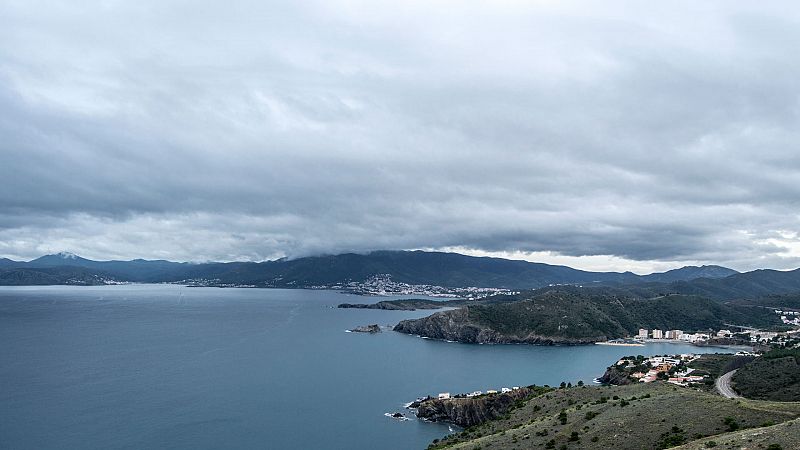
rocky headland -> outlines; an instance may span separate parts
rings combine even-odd
[[[463,302],[455,301],[441,301],[421,299],[404,299],[402,300],[392,300],[382,301],[370,304],[361,304],[343,303],[338,305],[337,308],[362,309],[397,310],[402,310],[413,311],[419,309],[438,309],[449,306],[457,306],[463,304]]]
[[[521,387],[506,393],[486,394],[476,397],[463,397],[446,399],[428,398],[411,404],[410,408],[417,408],[416,417],[433,422],[448,422],[465,428],[483,423],[504,416],[513,408],[521,406],[526,400],[540,392],[541,388]]]
[[[721,329],[731,323],[755,327],[765,327],[779,324],[779,317],[768,309],[731,305],[701,297],[680,295],[671,295],[643,298],[628,291],[608,288],[583,289],[576,287],[560,286],[549,289],[533,291],[514,296],[502,296],[504,301],[466,304],[458,309],[439,312],[424,318],[400,321],[393,329],[398,332],[432,338],[466,343],[495,344],[578,345],[618,339],[633,335],[641,328],[695,330]]]
[[[489,344],[504,344],[571,345],[588,344],[607,339],[603,334],[589,337],[574,337],[542,334],[532,331],[519,333],[499,331],[488,324],[482,323],[474,319],[470,313],[470,308],[461,308],[455,310],[439,312],[425,318],[404,320],[400,322],[394,327],[394,331],[431,338],[466,343]]]

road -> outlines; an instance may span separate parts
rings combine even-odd
[[[731,379],[737,370],[733,370],[724,374],[717,379],[715,383],[716,390],[722,395],[727,398],[743,398],[736,393],[733,389],[730,384]]]

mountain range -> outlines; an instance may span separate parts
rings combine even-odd
[[[0,258],[0,284],[92,284],[92,280],[126,282],[177,282],[187,280],[208,280],[215,284],[250,285],[261,287],[298,287],[325,286],[362,281],[376,275],[388,274],[396,282],[420,285],[434,285],[448,287],[492,287],[514,289],[532,289],[555,284],[629,284],[691,281],[699,278],[718,279],[737,274],[734,270],[718,266],[689,266],[660,273],[638,275],[631,272],[590,272],[564,266],[488,257],[476,257],[453,253],[414,251],[376,251],[365,254],[348,253],[339,255],[319,256],[261,262],[195,263],[181,263],[162,260],[96,261],[65,252],[48,255],[26,262]],[[75,275],[80,275],[79,282],[75,282]]]

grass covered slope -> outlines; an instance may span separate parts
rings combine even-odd
[[[706,438],[721,441],[728,433],[785,422],[800,417],[800,403],[780,403],[752,400],[733,400],[707,393],[660,383],[613,387],[579,387],[555,390],[532,399],[502,418],[476,426],[432,444],[430,448],[485,449],[558,448],[579,449],[649,449],[670,448]]]
[[[737,431],[695,441],[675,448],[681,450],[706,450],[710,449],[725,450],[741,449],[743,448],[773,450],[789,450],[800,449],[800,418],[771,426]]]
[[[740,368],[734,375],[732,381],[733,387],[742,397],[778,401],[800,401],[800,349],[782,349],[769,352]]]
[[[724,328],[729,324],[756,326],[768,326],[781,323],[776,315],[764,308],[728,305],[705,298],[679,295],[671,295],[648,299],[636,298],[614,289],[596,289],[559,287],[534,291],[518,295],[515,300],[502,303],[469,306],[458,310],[438,313],[426,318],[403,321],[395,327],[395,331],[435,338],[470,343],[588,343],[635,334],[639,328],[680,329],[687,331]]]

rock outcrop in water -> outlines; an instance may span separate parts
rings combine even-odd
[[[443,400],[431,398],[426,399],[411,405],[417,408],[417,417],[425,420],[449,422],[465,428],[498,418],[506,414],[514,407],[519,406],[534,393],[531,389],[522,387],[506,393],[491,394],[470,398],[454,398]]]
[[[377,333],[381,332],[380,326],[376,324],[370,324],[372,325],[360,326],[350,330],[348,330],[352,332],[369,333]]]

